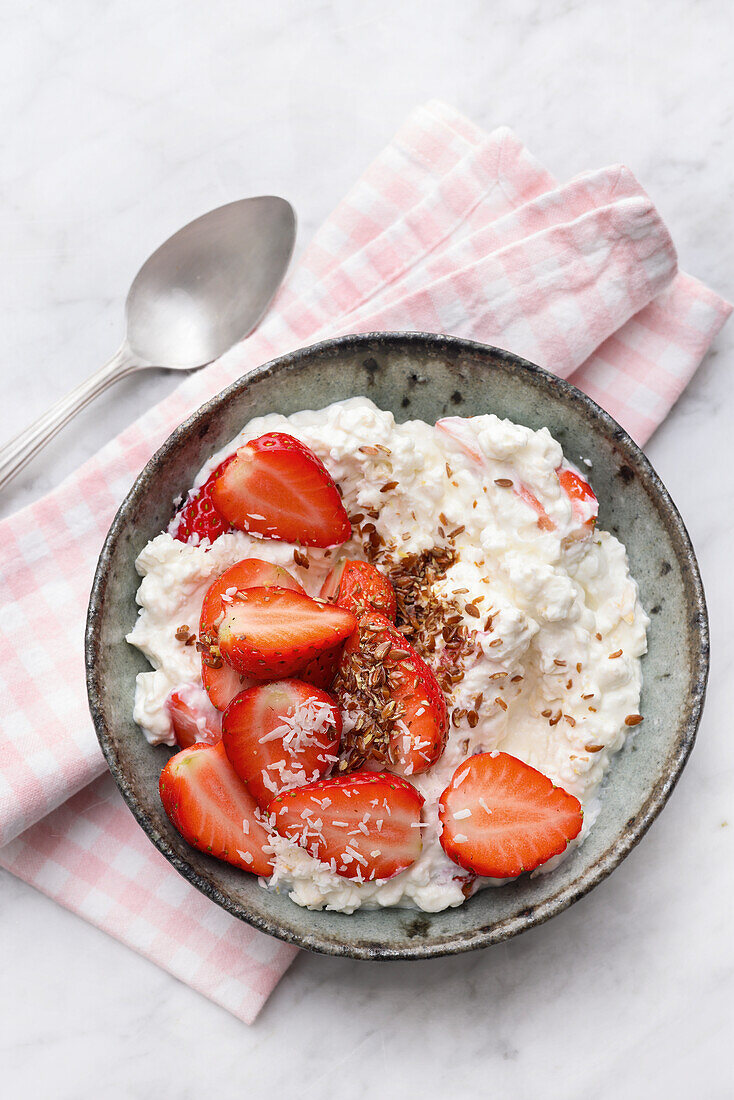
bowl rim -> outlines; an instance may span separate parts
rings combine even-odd
[[[491,345],[454,336],[416,331],[379,331],[345,335],[302,347],[268,361],[242,375],[197,408],[168,436],[139,473],[117,510],[100,552],[90,596],[85,633],[86,679],[90,711],[99,743],[113,778],[135,819],[165,858],[196,888],[237,918],[282,941],[323,954],[369,960],[389,959],[402,960],[425,959],[462,953],[498,943],[550,919],[580,899],[611,874],[641,840],[668,801],[693,748],[704,705],[710,662],[710,644],[708,614],[700,570],[688,531],[666,487],[640,447],[613,417],[573,384],[514,353]],[[124,772],[107,729],[103,707],[104,690],[97,664],[100,620],[109,566],[128,520],[127,511],[158,467],[198,420],[216,410],[258,378],[324,353],[337,352],[342,348],[366,350],[377,341],[407,348],[431,345],[434,350],[485,356],[530,373],[545,388],[552,388],[594,420],[633,466],[642,470],[681,545],[685,557],[692,600],[692,629],[698,642],[691,656],[691,682],[697,689],[689,694],[688,712],[681,726],[677,749],[668,772],[615,842],[574,880],[528,910],[473,930],[452,933],[437,942],[408,942],[397,947],[370,942],[353,944],[334,941],[316,930],[299,934],[281,926],[276,918],[248,912],[242,904],[227,896],[178,854],[148,818]]]

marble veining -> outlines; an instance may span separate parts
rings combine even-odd
[[[728,0],[670,0],[665,6],[633,0],[493,5],[476,0],[306,4],[179,0],[24,5],[12,0],[2,10],[2,243],[3,431],[8,435],[111,355],[122,334],[122,299],[138,264],[166,234],[205,209],[247,194],[280,192],[297,207],[300,247],[413,106],[433,96],[448,100],[487,128],[507,122],[559,178],[616,161],[628,163],[655,199],[676,240],[682,266],[733,298],[730,258],[732,149],[731,10]],[[733,328],[729,326],[674,411],[646,448],[689,526],[707,587],[712,625],[712,672],[707,706],[694,754],[668,807],[644,841],[608,881],[557,920],[483,953],[419,963],[376,964],[300,955],[251,1029],[9,875],[2,875],[0,1079],[3,1095],[114,1098],[275,1095],[344,1100],[379,1095],[563,1097],[729,1098],[734,840],[729,670],[734,659],[730,502],[734,497],[731,445]],[[161,374],[131,379],[79,417],[0,499],[0,514],[9,514],[50,488],[177,382]]]

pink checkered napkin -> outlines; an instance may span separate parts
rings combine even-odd
[[[691,377],[732,307],[695,280],[678,272],[673,244],[648,196],[621,166],[590,172],[560,186],[506,128],[486,134],[450,108],[435,101],[416,111],[318,231],[258,332],[210,367],[192,376],[49,495],[0,525],[0,581],[5,598],[0,614],[0,683],[4,704],[0,776],[0,864],[250,1022],[292,958],[294,950],[234,920],[187,884],[152,846],[125,807],[105,769],[87,712],[82,647],[85,612],[96,559],[113,514],[137,473],[178,422],[225,385],[264,360],[325,336],[378,329],[442,331],[506,347],[573,381],[608,409],[642,443],[660,423]],[[41,621],[49,627],[42,638],[34,626]]]

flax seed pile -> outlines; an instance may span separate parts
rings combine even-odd
[[[453,543],[464,528],[460,526],[446,533],[442,525],[437,530],[444,542],[421,553],[398,557],[398,544],[385,542],[372,521],[379,519],[379,511],[372,510],[350,516],[356,537],[361,540],[367,560],[378,567],[391,583],[396,595],[396,628],[432,669],[445,696],[452,725],[457,728],[464,718],[472,729],[478,724],[483,693],[478,694],[471,710],[452,706],[455,687],[464,679],[466,662],[477,647],[463,621],[465,613],[479,619],[482,613],[474,603],[462,609],[457,601],[437,594],[436,585],[458,558]],[[372,764],[383,765],[395,763],[390,746],[394,734],[401,726],[402,706],[393,698],[401,682],[400,660],[409,654],[397,644],[385,639],[368,625],[360,630],[360,647],[343,662],[332,689],[344,708],[345,716],[339,771],[347,772]],[[484,624],[485,630],[492,630],[492,617],[489,613]],[[467,589],[456,589],[454,595],[465,593]],[[439,521],[448,525],[442,513]],[[387,482],[386,491],[395,486]]]

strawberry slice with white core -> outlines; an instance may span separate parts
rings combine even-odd
[[[507,753],[491,752],[472,756],[459,765],[439,800],[439,816],[442,826],[440,842],[448,857],[462,867],[480,876],[495,878],[512,878],[534,869],[565,850],[568,844],[582,830],[583,814],[579,801],[536,769]]]
[[[284,790],[318,780],[325,775],[336,761],[342,726],[341,714],[333,701],[326,693],[298,680],[288,679],[253,687],[237,696],[225,711],[222,721],[224,746],[232,766],[261,806],[267,806],[274,796]]]
[[[375,566],[360,560],[344,560],[336,565],[325,580],[320,593],[322,598],[333,601],[339,606],[359,615],[371,610],[376,610],[394,622],[396,613],[396,601],[394,591],[389,581]]]
[[[295,841],[314,857],[329,865],[332,873],[360,882],[389,879],[415,862],[421,851],[421,810],[424,799],[410,783],[394,775],[361,771],[303,786],[278,795],[268,806],[271,822],[279,833]]]
[[[303,588],[295,578],[284,568],[257,558],[247,558],[228,568],[216,579],[207,591],[203,601],[200,622],[200,634],[208,633],[212,628],[216,628],[223,615],[227,603],[231,603],[237,591],[257,587],[277,587],[303,593]]]
[[[311,450],[292,436],[281,433],[269,433],[247,443],[237,451],[234,460],[212,487],[212,501],[218,512],[237,528],[268,538],[318,547],[327,547],[345,542],[351,535],[351,526],[335,483],[323,464]]]
[[[232,603],[238,591],[253,587],[274,586],[303,593],[302,587],[284,568],[256,558],[247,558],[230,567],[210,586],[203,600],[200,622],[199,637],[202,648],[202,682],[212,704],[219,710],[224,710],[236,694],[252,685],[252,679],[234,670],[222,660],[218,647],[218,627],[224,615],[226,606]]]
[[[574,517],[579,524],[587,529],[589,533],[594,529],[599,510],[598,501],[590,485],[576,469],[567,464],[559,467],[556,472],[562,489],[570,500]]]
[[[187,748],[196,743],[214,744],[220,740],[222,735],[220,714],[213,711],[206,699],[200,698],[201,690],[197,685],[189,684],[180,687],[169,695],[165,704],[179,748]]]
[[[448,734],[448,715],[445,697],[431,669],[388,619],[375,611],[360,617],[359,630],[347,641],[341,675],[334,681],[337,698],[352,684],[351,657],[358,652],[371,665],[384,670],[387,674],[386,689],[390,702],[396,705],[395,716],[390,719],[390,734],[388,746],[389,767],[400,775],[411,776],[427,771],[442,756]],[[382,696],[378,698],[379,713],[371,713],[371,701],[375,693],[371,688],[365,695],[359,689],[352,697],[365,715],[368,726],[379,721],[385,705]],[[350,698],[345,696],[341,704],[349,708]]]
[[[303,594],[284,589],[263,587],[242,590],[228,606],[218,632],[219,651],[226,662],[242,673],[261,679],[274,679],[292,675],[321,653],[333,648],[352,634],[357,627],[357,620],[350,612],[334,606],[322,604]]]
[[[271,838],[264,818],[255,800],[234,771],[227,757],[223,743],[212,746],[197,744],[172,756],[161,773],[159,784],[160,796],[165,810],[173,825],[190,845],[219,859],[259,875],[269,875],[272,870],[272,858],[266,849]]]

